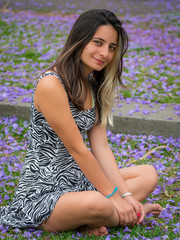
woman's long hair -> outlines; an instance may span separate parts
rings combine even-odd
[[[113,124],[112,113],[112,109],[114,101],[114,96],[115,90],[119,82],[122,87],[124,86],[121,80],[121,76],[123,64],[123,56],[127,50],[128,44],[128,39],[126,31],[124,30],[120,21],[111,11],[104,9],[96,9],[94,10],[90,10],[80,15],[76,21],[73,26],[66,42],[55,62],[48,70],[54,70],[55,67],[57,72],[60,75],[67,90],[71,100],[76,106],[80,111],[84,109],[84,103],[86,99],[87,95],[86,87],[86,81],[83,75],[81,59],[81,55],[83,50],[86,46],[89,43],[100,26],[105,25],[110,25],[114,27],[118,34],[118,47],[116,48],[114,56],[112,60],[103,70],[99,71],[94,71],[94,77],[92,83],[94,93],[95,93],[98,112],[98,116],[97,123],[101,123],[104,127],[107,123],[107,119],[112,126]]]

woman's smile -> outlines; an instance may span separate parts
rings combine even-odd
[[[96,63],[100,65],[104,64],[104,61],[99,59],[95,57],[92,58],[96,60],[94,61],[98,62]]]

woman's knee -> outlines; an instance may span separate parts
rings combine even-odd
[[[146,183],[148,183],[148,187],[149,186],[151,187],[151,191],[156,188],[157,184],[158,184],[158,180],[159,178],[157,172],[153,166],[149,165],[143,165],[143,174],[144,176],[142,177],[146,178]]]

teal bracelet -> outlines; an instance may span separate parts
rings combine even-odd
[[[115,187],[113,192],[109,195],[106,196],[106,198],[108,198],[112,196],[117,192],[118,188],[116,187]]]

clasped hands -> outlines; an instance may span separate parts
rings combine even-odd
[[[137,225],[143,221],[145,214],[144,210],[143,205],[132,196],[126,196],[125,198],[121,198],[119,194],[115,194],[110,200],[111,200],[115,207],[119,217],[119,226],[134,226],[136,223]]]

